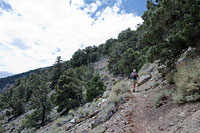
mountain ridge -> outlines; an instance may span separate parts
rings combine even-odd
[[[16,74],[9,76],[1,78],[0,79],[0,93],[5,89],[7,88],[14,83],[15,83],[16,80],[23,78],[25,78],[32,73],[37,73],[37,72],[46,70],[50,68],[51,67],[43,67],[45,68],[41,68],[30,70],[29,71],[17,74]]]

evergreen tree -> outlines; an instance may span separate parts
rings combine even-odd
[[[100,75],[96,73],[92,79],[87,83],[86,88],[86,100],[87,102],[91,102],[93,99],[102,94],[103,94],[103,93],[105,90],[105,86],[103,82],[100,77]]]
[[[53,88],[54,89],[60,76],[62,73],[62,63],[61,56],[58,56],[54,65],[53,64],[53,69],[51,83],[51,88]]]
[[[71,62],[73,66],[74,67],[78,67],[82,65],[87,65],[88,63],[87,57],[86,53],[82,50],[79,49],[79,50],[75,52],[72,56]]]
[[[71,69],[66,70],[63,75],[59,78],[58,83],[56,87],[56,103],[58,106],[58,112],[60,112],[64,110],[64,112],[70,110],[68,109],[74,108],[80,105],[80,104],[82,100],[82,94],[81,83],[77,76],[76,72],[73,68],[69,68]]]
[[[133,69],[135,69],[139,70],[140,68],[141,66],[142,68],[143,63],[142,56],[138,51],[134,51],[134,50],[130,48],[125,52],[123,53],[118,66],[121,73],[121,75],[122,77],[124,73],[127,76],[129,76]]]
[[[45,81],[41,79],[39,79],[38,82],[38,87],[36,87],[32,95],[31,100],[32,104],[31,109],[34,109],[34,112],[31,114],[27,116],[28,121],[27,124],[28,127],[37,127],[44,126],[47,121],[48,123],[49,119],[49,115],[51,111],[52,105],[50,98],[48,95],[50,91],[49,89],[50,87],[48,83],[45,83]]]

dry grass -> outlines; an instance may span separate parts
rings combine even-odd
[[[123,98],[124,100],[126,96],[130,94],[126,92],[129,92],[130,90],[130,84],[129,86],[128,82],[122,81],[118,82],[113,86],[113,87],[111,91],[108,99],[106,103],[107,104],[104,104],[102,108],[104,109],[99,113],[98,117],[98,121],[99,120],[101,121],[96,125],[95,126],[99,125],[100,124],[105,122],[111,118],[113,114],[117,111],[116,105],[122,102],[123,100],[124,102]]]
[[[116,109],[114,104],[107,104],[102,112],[100,112],[100,115],[99,113],[98,117],[102,122],[108,121],[106,120],[109,120],[112,115],[111,112],[113,112],[113,115],[115,113]]]
[[[108,101],[112,103],[116,103],[120,102],[120,100],[126,96],[127,96],[127,94],[130,90],[130,85],[127,83],[129,82],[123,81],[119,82],[117,82],[113,87],[109,96]]]
[[[164,101],[168,99],[170,99],[168,98],[172,95],[172,91],[167,89],[163,89],[159,91],[156,96],[155,101],[155,107],[157,108],[164,104]]]
[[[187,61],[184,66],[180,66],[180,68],[178,68],[178,72],[175,74],[175,78],[174,78],[177,88],[175,93],[173,96],[174,101],[177,103],[182,103],[190,101],[196,101],[200,99],[200,56],[199,58]]]

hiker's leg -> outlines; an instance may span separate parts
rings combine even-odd
[[[134,80],[132,79],[131,83],[131,87],[134,87]]]
[[[134,80],[134,90],[136,86],[136,80]]]

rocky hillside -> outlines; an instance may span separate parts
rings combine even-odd
[[[40,133],[47,132],[51,133],[60,132],[78,133],[109,132],[115,132],[126,133],[139,132],[143,133],[178,132],[184,133],[191,132],[199,132],[199,119],[200,81],[200,40],[199,36],[200,32],[200,12],[199,14],[200,0],[186,0],[182,1],[178,0],[147,0],[147,9],[141,17],[145,21],[135,30],[127,29],[118,34],[117,39],[110,38],[104,43],[98,46],[89,46],[83,49],[77,50],[69,61],[63,61],[59,55],[56,60],[52,68],[46,71],[39,71],[31,74],[24,78],[18,80],[12,85],[8,87],[16,78],[11,78],[0,79],[0,90],[6,88],[0,95],[0,132],[23,132],[21,133],[36,132]],[[132,93],[131,82],[128,78],[133,69],[140,70],[138,84],[136,92]]]
[[[102,97],[97,98],[92,102],[84,105],[80,107],[75,110],[70,110],[69,113],[62,117],[58,117],[52,122],[47,125],[46,126],[36,130],[37,133],[51,133],[58,132],[81,133],[127,133],[158,133],[163,132],[172,133],[176,132],[187,133],[197,133],[200,129],[199,117],[200,115],[200,103],[191,103],[179,105],[174,102],[171,96],[173,91],[175,90],[175,84],[169,84],[168,79],[161,77],[161,75],[158,71],[159,67],[155,64],[147,64],[143,66],[139,73],[140,77],[139,82],[140,86],[137,85],[136,92],[132,93],[132,88],[130,88],[130,80],[126,78],[122,78],[118,76],[114,76],[107,71],[107,59],[103,59],[94,64],[95,70],[100,72],[102,78],[107,85],[107,88]],[[22,132],[27,132],[26,130],[22,130]],[[35,132],[35,129],[32,130]]]
[[[0,92],[7,88],[15,82],[16,80],[21,78],[25,78],[32,73],[35,73],[49,69],[50,68],[45,67],[47,68],[41,68],[33,70],[31,70],[27,72],[22,73],[11,76],[6,77],[4,78],[0,78]]]

